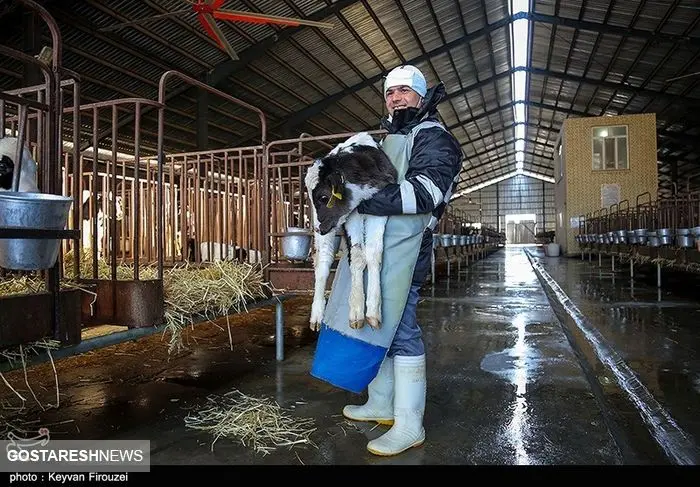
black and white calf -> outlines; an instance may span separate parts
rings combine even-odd
[[[325,310],[325,287],[333,263],[336,232],[342,228],[345,232],[349,254],[351,274],[350,313],[350,328],[361,328],[366,320],[374,329],[381,325],[381,299],[380,278],[384,233],[387,217],[360,214],[355,210],[362,200],[368,199],[387,185],[397,181],[396,169],[377,143],[369,134],[362,132],[337,145],[327,156],[315,161],[305,176],[305,184],[314,207],[315,285],[310,324],[311,330],[318,330]],[[368,271],[368,286],[365,300],[363,277],[365,266]]]
[[[0,138],[0,191],[11,191],[16,166],[15,161],[17,154],[17,146],[18,138],[9,136]],[[39,192],[37,178],[37,164],[32,157],[26,145],[23,149],[18,192]]]
[[[90,204],[96,205],[97,235],[96,239],[97,245],[97,254],[98,258],[102,258],[106,255],[105,250],[105,245],[109,245],[113,241],[118,240],[112,236],[109,243],[105,242],[105,232],[109,224],[109,217],[105,217],[104,206],[104,195],[99,191],[95,196],[88,190],[83,190],[82,195],[82,213],[83,217],[82,228],[82,246],[87,251],[92,248],[92,225],[93,217],[90,211]],[[118,221],[122,221],[124,217],[124,207],[121,195],[116,197],[116,214],[114,218]],[[112,197],[112,193],[110,190],[107,205],[111,204]],[[118,244],[115,243],[112,248],[115,252]],[[119,232],[119,226],[116,231]],[[110,207],[107,207],[108,212]]]

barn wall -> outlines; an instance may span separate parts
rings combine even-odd
[[[522,175],[518,175],[485,188],[468,194],[453,201],[454,207],[470,213],[475,221],[480,221],[484,224],[505,232],[506,228],[505,216],[512,214],[528,214],[532,213],[536,215],[535,233],[543,231],[555,231],[554,184]]]

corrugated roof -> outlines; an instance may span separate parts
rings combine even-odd
[[[431,82],[444,81],[448,95],[439,108],[441,118],[462,145],[464,156],[463,188],[512,171],[516,154],[512,80],[513,64],[508,0],[225,0],[225,8],[332,22],[332,31],[310,27],[284,28],[219,20],[217,24],[242,59],[234,62],[205,34],[185,0],[40,1],[59,23],[63,40],[64,66],[81,74],[83,103],[136,96],[155,100],[161,75],[171,69],[214,84],[217,88],[261,109],[268,115],[269,140],[291,137],[306,132],[316,135],[378,128],[379,118],[386,112],[381,95],[383,74],[403,62],[417,65]],[[527,77],[524,169],[547,177],[553,174],[552,156],[559,129],[567,117],[655,111],[659,130],[659,155],[662,192],[670,188],[670,166],[677,168],[679,178],[698,178],[700,119],[700,65],[700,9],[695,1],[534,0],[527,16],[530,32],[530,55],[526,65]],[[210,94],[208,114],[209,149],[259,143],[260,125],[255,113]],[[167,85],[166,142],[170,151],[179,152],[196,148],[198,91],[173,78]],[[17,48],[22,46],[22,7],[0,9],[2,44]],[[5,58],[0,65],[0,88],[10,89],[22,86],[22,64]],[[144,143],[155,148],[156,120],[154,110],[143,115]],[[179,10],[186,11],[143,24],[107,31],[100,30],[124,22]],[[124,138],[130,132],[128,116],[122,118]],[[50,42],[45,28],[40,42]]]

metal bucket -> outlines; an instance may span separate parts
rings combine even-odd
[[[459,246],[460,235],[456,234],[452,234],[454,235],[451,235],[451,242],[452,246]]]
[[[694,237],[690,235],[677,235],[676,238],[676,245],[681,248],[693,248],[694,246]]]
[[[650,232],[646,235],[647,239],[647,245],[651,247],[658,247],[661,245],[659,237],[658,237],[656,232],[654,231],[655,232]]]
[[[294,227],[288,227],[287,232],[289,234],[282,237],[282,252],[285,258],[292,261],[305,261],[308,259],[312,241],[312,236],[308,234],[308,231],[302,228]]]
[[[616,234],[618,238],[618,243],[621,244],[627,244],[627,230],[620,230],[620,229],[616,231]]]
[[[444,247],[450,247],[452,242],[451,235],[449,234],[441,234],[440,238],[441,240],[441,246]]]
[[[661,245],[671,245],[673,241],[673,237],[670,235],[662,235],[664,236],[659,236],[659,240]]]
[[[1,192],[0,197],[0,227],[35,228],[49,230],[62,230],[66,228],[69,211],[73,202],[73,198],[43,193],[13,192]],[[53,267],[57,260],[61,239],[0,239],[0,267],[13,270],[41,270]]]

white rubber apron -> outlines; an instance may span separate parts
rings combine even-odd
[[[321,327],[310,374],[337,387],[357,393],[362,392],[376,375],[392,342],[404,311],[424,232],[430,221],[431,213],[416,215],[397,215],[388,217],[385,231],[381,275],[382,309],[382,325],[377,331],[366,324],[361,329],[350,329],[349,322],[350,271],[347,254],[339,261]],[[386,136],[382,143],[382,148],[397,169],[399,183],[405,178],[415,133],[420,129],[436,125],[432,122],[422,122],[407,135],[394,134]],[[365,290],[367,285],[367,274],[365,270]]]

